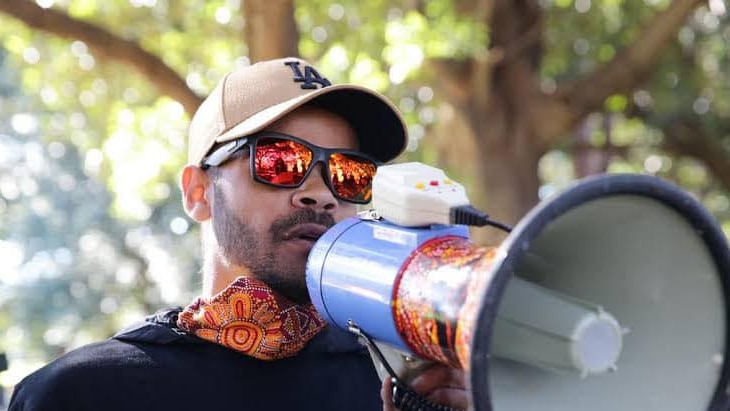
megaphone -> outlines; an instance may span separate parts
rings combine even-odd
[[[644,175],[604,175],[583,180],[538,205],[520,221],[498,248],[484,248],[471,243],[467,227],[453,222],[455,198],[463,198],[461,185],[447,179],[441,171],[416,163],[380,167],[373,188],[373,206],[378,213],[349,218],[333,226],[313,247],[307,266],[307,283],[313,304],[329,323],[345,330],[361,329],[378,342],[405,354],[466,369],[472,410],[484,411],[722,411],[730,409],[730,368],[728,357],[730,254],[724,234],[711,216],[694,198],[664,180]]]

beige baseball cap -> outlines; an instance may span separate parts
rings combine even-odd
[[[345,118],[355,129],[360,145],[359,150],[383,162],[390,161],[399,155],[406,146],[407,138],[406,126],[396,107],[382,95],[361,86],[347,84],[333,85],[309,63],[299,58],[284,58],[260,62],[234,71],[224,77],[200,106],[192,119],[189,130],[188,164],[201,165],[203,159],[216,145],[260,131],[297,108],[306,104],[322,107]]]

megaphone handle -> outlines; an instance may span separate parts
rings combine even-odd
[[[390,376],[392,387],[392,400],[395,407],[402,411],[464,411],[460,409],[437,404],[430,401],[414,391],[401,379],[397,375],[373,339],[351,320],[348,320],[348,330],[362,338],[364,340],[371,352],[375,353],[375,357],[383,366]]]
[[[433,403],[406,386],[399,380],[395,378],[391,378],[392,388],[392,400],[395,407],[402,411],[463,411],[463,410]]]

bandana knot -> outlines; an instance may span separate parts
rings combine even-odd
[[[293,356],[303,349],[307,342],[327,325],[311,304],[301,305],[292,302],[272,290],[266,283],[253,278],[239,277],[228,287],[209,299],[198,297],[178,315],[177,324],[179,328],[198,337],[262,360],[275,360]]]

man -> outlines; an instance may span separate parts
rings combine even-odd
[[[304,60],[290,58],[259,63],[226,75],[198,110],[190,125],[188,161],[180,179],[186,213],[201,225],[203,252],[203,295],[183,310],[175,309],[162,312],[106,341],[68,353],[25,379],[15,390],[10,411],[63,410],[190,410],[207,409],[252,410],[392,410],[388,384],[381,385],[365,348],[350,334],[327,326],[309,302],[304,274],[308,253],[317,238],[336,222],[355,213],[356,205],[369,202],[371,180],[377,163],[393,160],[406,144],[405,125],[394,107],[383,97],[367,89],[349,85],[334,86]],[[414,379],[413,388],[433,401],[466,408],[462,374],[443,366],[432,366]]]

